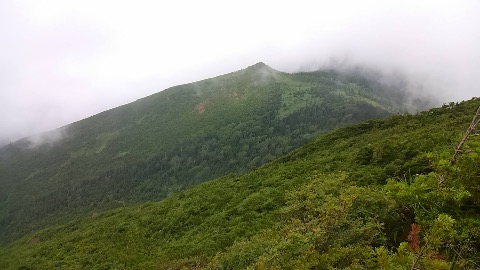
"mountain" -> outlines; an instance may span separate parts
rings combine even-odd
[[[457,104],[453,103],[414,115],[395,115],[382,120],[372,120],[344,127],[317,137],[302,147],[276,160],[242,175],[230,175],[203,183],[158,202],[151,202],[98,213],[37,231],[0,249],[0,258],[4,269],[244,269],[367,269],[478,269],[480,241],[480,137],[473,133],[468,137],[456,161],[452,161],[453,148],[458,145],[476,110],[480,110],[480,98]]]
[[[177,86],[117,108],[109,110],[53,131],[15,142],[0,149],[0,242],[4,243],[34,229],[82,214],[143,202],[162,199],[171,194],[210,179],[230,173],[242,173],[272,160],[305,143],[318,134],[347,124],[385,116],[405,110],[407,96],[401,92],[392,93],[388,88],[372,87],[368,80],[360,80],[358,76],[343,76],[333,71],[324,71],[290,74],[279,72],[261,62],[243,70],[198,82]]]

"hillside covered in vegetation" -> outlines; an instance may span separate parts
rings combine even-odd
[[[452,161],[453,150],[461,140],[480,104],[479,98],[457,104],[451,104],[414,115],[395,115],[382,120],[372,120],[344,127],[320,136],[298,149],[270,163],[241,175],[230,175],[201,184],[157,202],[150,202],[98,213],[43,229],[22,238],[0,249],[0,259],[4,269],[314,269],[480,269],[480,136],[473,131],[467,139],[455,161]]]
[[[231,173],[242,173],[277,158],[323,132],[352,123],[385,116],[404,110],[409,96],[400,91],[393,95],[392,89],[378,87],[361,76],[343,76],[333,71],[288,74],[276,71],[261,62],[246,69],[214,78],[174,87],[137,101],[99,114],[51,132],[22,140],[0,148],[0,243],[5,243],[42,226],[68,220],[74,216],[164,198],[170,194],[205,181]]]

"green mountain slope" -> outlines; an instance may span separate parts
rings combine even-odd
[[[373,269],[478,269],[480,241],[480,137],[472,133],[455,164],[449,165],[453,147],[457,145],[480,104],[480,98],[447,106],[413,115],[392,116],[384,120],[373,120],[345,127],[321,136],[283,157],[240,176],[231,175],[201,184],[160,201],[112,210],[44,229],[36,232],[0,249],[0,261],[5,269],[120,269],[243,269]]]
[[[99,114],[38,137],[49,143],[33,143],[28,138],[0,148],[0,242],[5,242],[33,229],[56,221],[60,218],[69,219],[74,215],[127,205],[131,203],[162,199],[171,193],[228,173],[241,173],[272,160],[301,145],[320,133],[347,124],[374,118],[381,118],[391,113],[400,111],[405,102],[404,97],[392,99],[387,89],[369,88],[368,84],[342,77],[334,72],[320,72],[289,74],[277,72],[261,62],[246,69],[214,78],[171,88],[140,100]]]

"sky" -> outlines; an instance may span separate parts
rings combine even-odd
[[[1,0],[0,5],[0,144],[56,128],[176,85],[204,79],[241,69],[261,61],[275,69],[286,72],[304,71],[340,65],[359,65],[371,67],[387,74],[404,74],[411,82],[412,90],[437,97],[443,101],[459,101],[480,95],[477,80],[480,76],[480,1],[408,1],[354,1],[249,1],[141,1],[84,0],[80,1],[50,0]]]

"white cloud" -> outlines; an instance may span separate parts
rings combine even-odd
[[[167,87],[229,72],[262,61],[279,70],[286,71],[319,67],[337,59],[372,66],[386,71],[401,70],[411,78],[422,79],[426,90],[453,100],[465,99],[478,94],[475,81],[480,77],[480,32],[477,28],[480,24],[480,2],[473,1],[234,1],[116,1],[4,0],[0,4],[0,140],[10,140],[60,126],[161,90]]]

